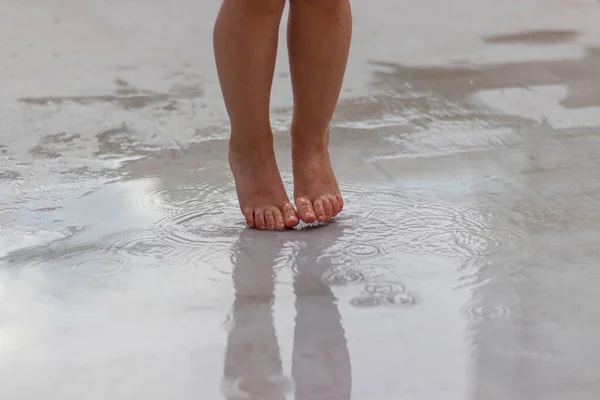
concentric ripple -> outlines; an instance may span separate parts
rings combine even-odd
[[[365,275],[358,271],[354,269],[344,266],[339,266],[328,269],[322,276],[322,281],[326,284],[332,286],[344,286],[361,283],[365,280]]]
[[[145,210],[151,209],[160,211],[167,214],[178,214],[183,211],[190,208],[196,208],[205,201],[216,205],[217,200],[223,200],[223,198],[230,196],[233,192],[225,185],[211,184],[206,182],[197,184],[158,188],[145,193],[141,197],[136,200],[135,204],[137,208]]]
[[[405,287],[395,284],[382,283],[384,284],[370,284],[365,286],[364,291],[370,295],[375,296],[387,296],[405,292]]]
[[[388,295],[383,296],[382,299],[383,303],[387,306],[397,306],[406,307],[414,305],[416,302],[416,298],[409,293],[393,293]]]
[[[215,248],[226,248],[223,246],[230,246],[233,242],[245,228],[245,223],[241,215],[237,201],[233,193],[225,194],[218,190],[210,190],[201,195],[196,192],[194,196],[186,195],[183,200],[177,203],[171,203],[171,212],[157,222],[158,230],[161,235],[161,239],[176,246],[211,246]]]
[[[73,261],[69,263],[69,267],[76,273],[88,277],[105,277],[115,275],[127,271],[127,263],[123,260],[105,257],[98,257],[89,259]]]
[[[517,228],[498,227],[499,216],[482,206],[468,201],[455,198],[448,198],[439,193],[422,191],[392,190],[368,190],[364,188],[346,188],[347,205],[345,212],[351,215],[347,218],[341,216],[338,221],[344,228],[344,234],[338,239],[342,243],[340,254],[336,256],[341,263],[361,263],[363,259],[375,260],[391,253],[410,253],[420,255],[434,255],[442,257],[455,258],[466,264],[491,257],[521,257],[529,253],[531,247],[526,235]]]
[[[408,307],[416,304],[416,300],[415,296],[405,290],[404,286],[394,283],[373,283],[365,286],[363,291],[360,296],[353,298],[350,302],[351,305],[362,308],[369,308],[381,306],[392,307]]]
[[[486,320],[495,319],[505,317],[510,314],[510,310],[502,306],[498,305],[481,304],[480,302],[472,302],[461,309],[463,315],[468,319],[475,322]]]
[[[173,217],[164,217],[157,223],[161,239],[176,246],[207,246],[221,248],[225,248],[233,243],[237,237],[245,228],[245,224],[238,215],[240,212],[233,214],[233,210],[213,210],[204,211],[193,211],[185,212]]]
[[[489,228],[484,230],[468,229],[453,229],[424,232],[415,236],[414,240],[415,248],[418,243],[419,250],[423,250],[441,255],[460,258],[466,261],[470,261],[477,260],[496,255],[515,256],[519,256],[528,252],[528,243],[523,233],[516,231],[510,231],[492,228]]]
[[[234,188],[224,180],[217,182],[217,173],[212,182],[205,181],[192,185],[185,185],[159,188],[148,192],[137,200],[137,207],[144,209],[149,208],[159,210],[163,215],[155,224],[155,237],[148,244],[154,243],[160,245],[154,250],[159,254],[169,254],[173,249],[178,255],[192,256],[190,248],[194,248],[194,253],[201,254],[207,254],[215,250],[227,250],[245,227],[245,222],[240,212]],[[134,251],[144,253],[149,246],[139,245]],[[189,260],[192,265],[204,260],[200,259]]]
[[[347,252],[351,256],[362,258],[374,257],[382,253],[384,250],[375,244],[365,243],[351,243],[343,247],[342,251]]]
[[[13,253],[8,263],[10,267],[18,269],[38,269],[50,271],[53,276],[62,276],[66,273],[68,275],[92,277],[108,277],[128,271],[130,264],[129,256],[118,249],[101,249],[89,242],[71,246],[60,243],[54,246],[42,246],[23,249],[23,251]]]
[[[175,251],[175,248],[161,239],[158,232],[151,230],[132,230],[128,231],[121,231],[113,235],[108,236],[94,243],[95,248],[111,250],[119,250],[136,257],[146,257],[161,258]]]

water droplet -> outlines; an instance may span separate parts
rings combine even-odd
[[[221,325],[221,326],[224,330],[228,332],[232,330],[235,323],[234,314],[233,315],[233,310],[230,310],[226,315],[225,319]]]
[[[365,276],[361,273],[353,269],[341,266],[342,267],[334,267],[329,269],[323,274],[322,279],[325,284],[332,286],[344,286],[359,283],[365,281]]]
[[[358,307],[392,306],[397,307],[406,307],[416,304],[416,298],[405,290],[404,286],[396,283],[391,283],[380,282],[376,283],[365,285],[362,295],[351,300],[351,304]]]
[[[470,320],[475,321],[479,321],[500,318],[507,316],[510,313],[508,309],[502,306],[498,305],[481,304],[480,302],[473,302],[466,305],[462,310],[462,314],[466,316]]]
[[[393,294],[389,294],[382,297],[383,304],[387,306],[410,306],[415,305],[416,301],[415,297],[408,293],[397,293]]]
[[[402,293],[406,290],[402,286],[393,284],[370,284],[366,285],[364,291],[369,294],[372,295],[386,296],[398,293]]]
[[[368,308],[377,307],[381,305],[382,303],[382,299],[378,297],[372,296],[362,296],[360,297],[356,297],[351,300],[350,303],[352,306],[360,308]]]

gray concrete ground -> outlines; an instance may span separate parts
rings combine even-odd
[[[335,118],[331,151],[348,207],[336,222],[323,227],[280,233],[247,231],[238,213],[233,183],[225,161],[227,125],[211,53],[212,24],[219,0],[0,0],[0,399],[239,399],[382,400],[415,399],[532,400],[597,399],[600,395],[600,320],[598,316],[600,269],[600,3],[589,0],[354,1],[355,38],[342,101]],[[291,183],[287,130],[291,97],[283,42],[272,101],[277,150],[286,184]]]

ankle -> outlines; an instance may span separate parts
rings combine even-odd
[[[329,138],[329,128],[301,126],[294,121],[292,124],[291,134],[292,138],[292,155],[296,154],[300,156],[311,154],[328,154]]]
[[[299,138],[297,139],[292,139],[292,155],[293,159],[299,158],[302,159],[308,157],[315,157],[328,155],[328,142],[325,138],[317,139],[311,139]]]
[[[257,134],[247,134],[239,132],[232,132],[229,143],[229,152],[236,155],[253,154],[261,154],[273,152],[273,136],[271,131]]]

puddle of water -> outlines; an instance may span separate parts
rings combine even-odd
[[[475,48],[441,56],[452,39],[435,33],[438,48],[428,48],[409,35],[405,45],[434,54],[435,66],[390,61],[398,47],[379,43],[389,61],[377,62],[369,94],[340,103],[332,137],[332,152],[347,206],[336,222],[278,234],[245,230],[226,163],[227,129],[212,99],[218,99],[216,83],[160,68],[158,73],[134,66],[118,67],[110,89],[22,96],[20,115],[7,100],[8,132],[32,131],[31,144],[23,134],[23,151],[0,145],[4,169],[0,174],[0,391],[12,398],[38,398],[49,391],[61,398],[204,398],[295,399],[486,398],[532,399],[597,397],[598,328],[592,306],[599,301],[596,282],[600,188],[595,172],[600,168],[597,152],[598,49],[578,44],[579,31],[550,29],[530,31],[515,29],[474,35]],[[272,119],[286,187],[291,181],[286,133],[291,112],[283,110]],[[128,82],[145,75],[159,87],[144,90]],[[447,61],[470,51],[477,63]],[[397,16],[413,13],[388,13],[385,23],[398,27]],[[501,5],[507,19],[514,20],[514,13]],[[424,35],[432,29],[408,25]],[[119,25],[131,22],[115,13]],[[404,10],[406,3],[384,6]],[[493,22],[478,18],[480,27]]]

